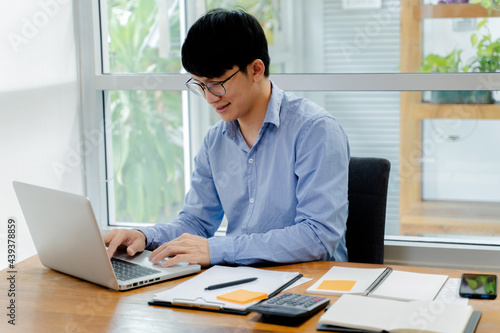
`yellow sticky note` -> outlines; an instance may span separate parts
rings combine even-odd
[[[317,289],[326,290],[345,291],[349,291],[353,288],[356,283],[356,281],[350,280],[324,280],[318,287]]]
[[[268,297],[267,293],[250,291],[242,289],[238,289],[238,290],[217,296],[217,299],[230,302],[241,304],[245,304],[256,301],[262,300]]]

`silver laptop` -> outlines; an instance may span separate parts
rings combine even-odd
[[[199,272],[201,267],[197,265],[182,263],[166,268],[151,263],[148,259],[149,251],[145,251],[133,257],[128,256],[125,251],[118,253],[110,260],[89,200],[84,196],[64,192],[19,182],[14,181],[13,185],[41,262],[44,266],[66,274],[116,290],[127,290],[194,273]]]

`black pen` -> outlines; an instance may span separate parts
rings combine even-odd
[[[251,277],[253,278],[248,278],[234,281],[217,284],[206,287],[205,290],[213,290],[228,287],[232,286],[246,283],[254,281],[258,278],[256,277]]]

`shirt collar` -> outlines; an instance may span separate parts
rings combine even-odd
[[[272,91],[271,96],[266,113],[265,119],[263,124],[268,123],[274,124],[279,129],[280,123],[280,113],[283,97],[284,91],[279,88],[271,81]]]
[[[280,122],[280,112],[284,91],[278,87],[270,80],[272,88],[271,96],[266,113],[263,125],[267,123],[272,124],[279,128]],[[236,134],[239,127],[237,120],[229,122],[224,122],[223,127],[223,133],[228,135],[230,138],[234,138]]]

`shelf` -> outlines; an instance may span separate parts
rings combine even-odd
[[[486,17],[500,17],[500,11],[493,10],[490,12],[486,9],[480,5],[463,3],[465,4],[449,4],[427,5],[421,5],[420,16],[421,19],[438,18],[463,18]]]
[[[479,235],[488,236],[495,236],[500,235],[500,204],[495,202],[472,202],[450,201],[422,201],[414,204],[408,212],[401,218],[401,235],[449,234]]]
[[[496,119],[500,119],[500,103],[492,104],[445,104],[423,103],[417,103],[411,105],[411,113],[413,118],[418,119],[438,119],[436,118],[445,119],[488,119],[492,120]]]
[[[500,104],[439,104],[422,102],[422,92],[416,91],[405,91],[401,93],[400,106],[400,131],[401,135],[400,156],[400,234],[409,236],[454,234],[463,235],[500,236],[500,203],[477,202],[422,201],[422,168],[423,119],[481,119],[496,120],[500,119]],[[500,17],[500,11],[489,11],[480,5],[467,4],[453,4],[423,5],[421,0],[406,0],[400,2],[401,16],[401,37],[400,64],[401,72],[408,73],[415,73],[422,64],[424,19]]]

